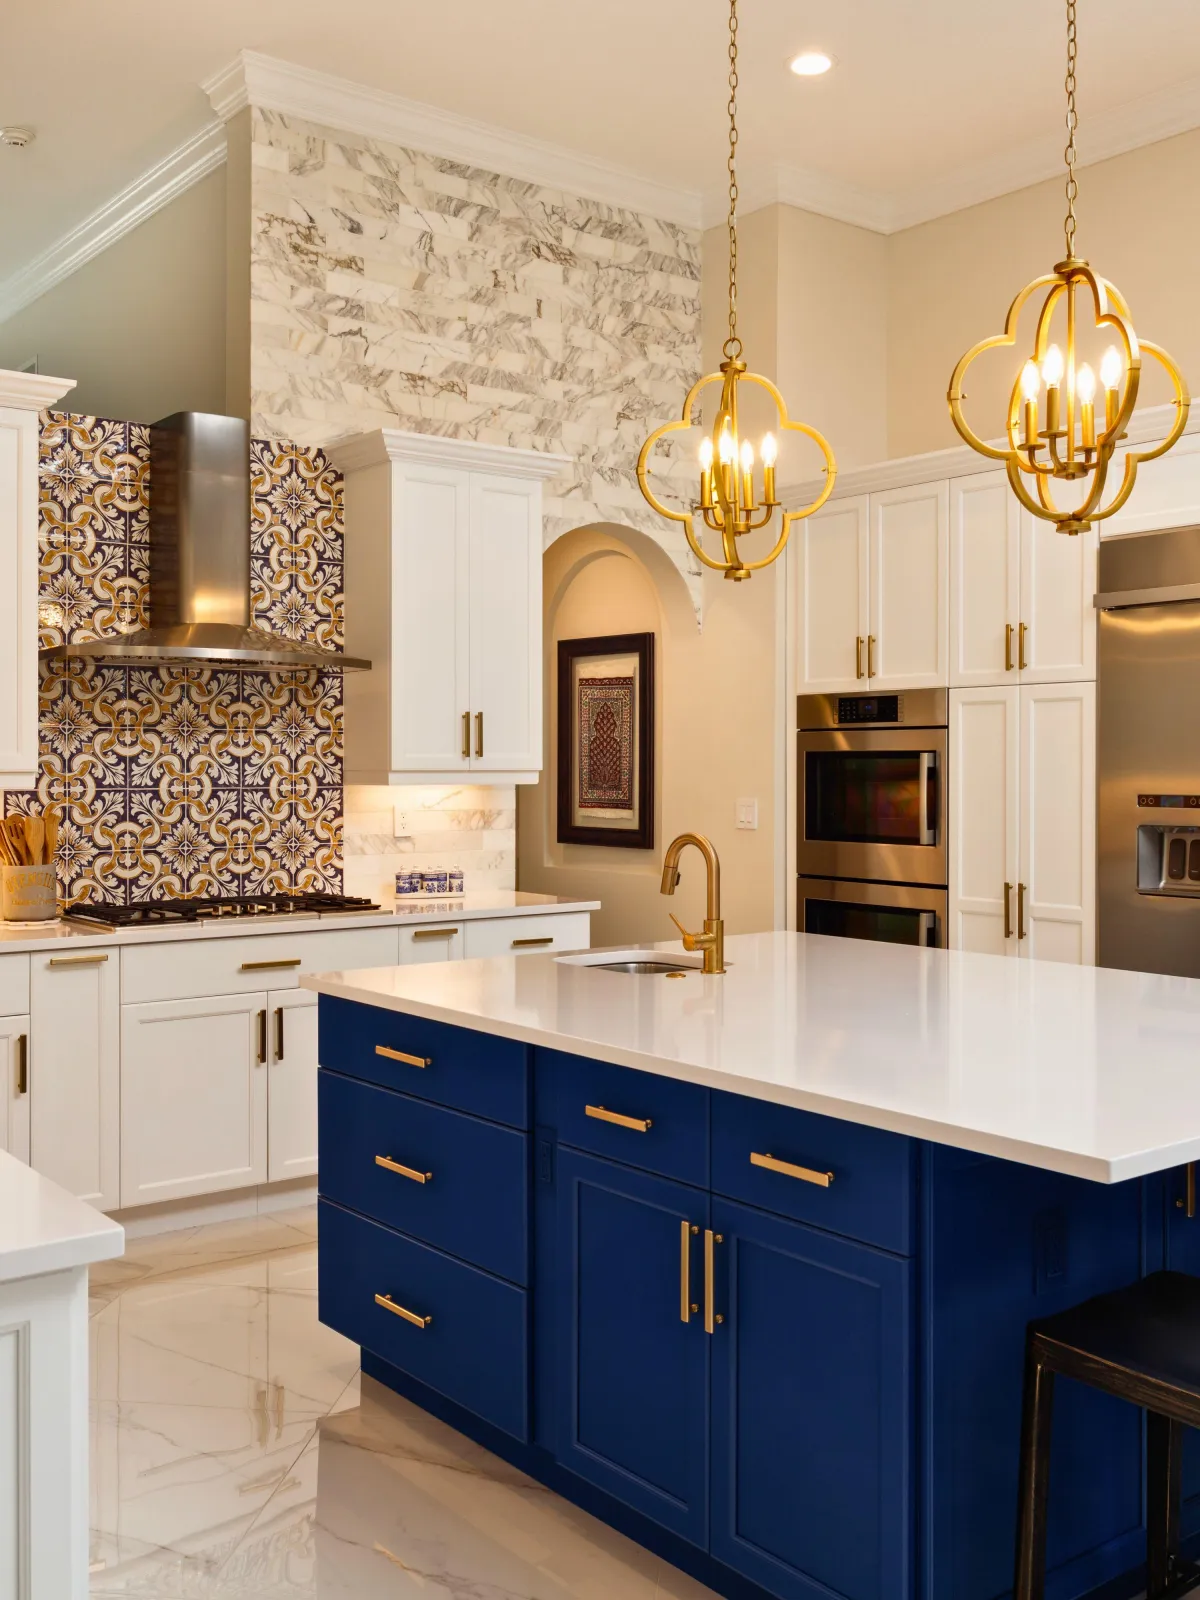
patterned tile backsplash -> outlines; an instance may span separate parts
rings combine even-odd
[[[6,796],[7,811],[38,811],[51,802],[62,805],[58,871],[61,898],[135,901],[153,897],[342,887],[342,703],[340,675],[53,662],[40,676],[40,768],[36,790]],[[126,633],[147,624],[149,440],[146,426],[47,412],[40,441],[41,644]],[[342,643],[343,541],[341,479],[321,452],[275,441],[252,442],[252,606],[255,623],[271,631],[337,648]]]

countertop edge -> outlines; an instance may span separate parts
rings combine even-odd
[[[50,1242],[40,1242],[0,1250],[0,1283],[18,1282],[123,1256],[125,1247],[125,1231],[120,1224],[113,1223],[109,1228],[67,1236]]]
[[[406,998],[401,1000],[363,988],[344,973],[302,975],[299,985],[315,992],[593,1059],[807,1111],[972,1152],[1106,1184],[1142,1177],[1194,1159],[1200,1160],[1200,1139],[1173,1147],[1170,1160],[1163,1161],[1161,1153],[1147,1151],[1115,1161],[1016,1138],[963,1127],[880,1106],[747,1078],[540,1028],[535,1025],[487,1019],[446,1006]]]

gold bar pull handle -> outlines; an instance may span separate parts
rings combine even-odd
[[[874,635],[868,635],[867,640],[867,674],[868,678],[872,678],[876,675],[875,654],[874,655],[876,640]]]
[[[681,1220],[680,1227],[680,1318],[683,1323],[688,1324],[691,1316],[699,1307],[690,1301],[690,1274],[691,1240],[699,1231],[697,1226],[689,1224],[687,1220]]]
[[[107,962],[109,958],[108,953],[93,953],[91,954],[49,958],[48,965],[52,967],[68,967],[100,964]]]
[[[704,1324],[706,1333],[713,1334],[716,1326],[724,1322],[723,1315],[715,1312],[715,1245],[723,1242],[723,1236],[706,1228],[704,1238],[704,1258],[705,1274],[704,1297]]]
[[[470,760],[470,714],[469,710],[462,713],[462,741],[461,756],[464,762]]]
[[[423,1057],[381,1046],[375,1046],[376,1055],[405,1064],[421,1068],[426,1068],[432,1065],[432,1058]]]
[[[432,1180],[432,1172],[422,1172],[399,1163],[387,1156],[377,1155],[375,1159],[375,1165],[423,1185]]]
[[[484,754],[484,715],[481,711],[475,714],[475,759],[482,759]]]
[[[588,1117],[640,1132],[648,1132],[652,1127],[652,1119],[632,1117],[608,1110],[602,1106],[589,1105],[585,1105],[585,1113]]]
[[[432,1316],[422,1316],[392,1300],[390,1296],[377,1294],[374,1297],[375,1304],[421,1329],[428,1328],[432,1322]]]
[[[16,1095],[22,1096],[28,1093],[28,1035],[22,1034],[16,1038]]]
[[[861,680],[864,675],[862,668],[862,655],[864,640],[862,636],[856,636],[856,679]]]
[[[267,1011],[264,1007],[257,1014],[257,1025],[258,1033],[257,1056],[258,1064],[265,1064],[267,1060]]]
[[[1027,667],[1026,652],[1026,638],[1029,627],[1022,621],[1018,630],[1019,636],[1018,663],[1020,670],[1024,671]]]
[[[554,941],[554,936],[543,936],[518,939],[512,939],[511,948],[515,949],[545,947],[552,945]]]
[[[1006,881],[1003,886],[1003,896],[1004,938],[1006,940],[1012,937],[1011,904],[1012,883]]]
[[[429,941],[452,940],[459,932],[458,927],[445,927],[443,928],[421,929],[414,930],[412,937],[414,941],[425,942]]]
[[[1012,656],[1012,650],[1014,627],[1011,623],[1006,623],[1005,628],[1005,672],[1012,671],[1014,667]]]
[[[1018,940],[1022,940],[1026,937],[1025,918],[1025,906],[1026,886],[1022,883],[1017,884],[1017,934]]]
[[[242,962],[239,970],[245,972],[279,970],[298,968],[302,963],[302,957],[292,958]]]
[[[277,1062],[283,1062],[285,1050],[284,1021],[284,1007],[276,1008],[275,1020],[276,1024],[275,1057]]]
[[[820,1171],[784,1161],[774,1157],[769,1153],[751,1152],[749,1164],[828,1189],[834,1181],[834,1173],[830,1171]]]

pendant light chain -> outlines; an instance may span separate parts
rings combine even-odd
[[[729,119],[729,154],[728,158],[729,192],[728,232],[729,248],[729,296],[728,337],[722,350],[726,357],[739,358],[742,351],[742,345],[737,333],[737,269],[738,259],[737,214],[738,187],[736,169],[737,128],[738,50],[737,36],[738,28],[737,0],[730,0],[729,85],[728,115]]]
[[[1066,125],[1068,138],[1064,154],[1067,167],[1065,234],[1067,259],[1074,259],[1074,238],[1076,229],[1075,202],[1079,191],[1075,173],[1077,154],[1075,138],[1078,121],[1076,109],[1076,57],[1077,51],[1076,0],[1067,0],[1067,66],[1065,86],[1067,100]]]

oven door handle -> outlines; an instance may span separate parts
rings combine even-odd
[[[926,910],[918,912],[919,920],[919,946],[925,948],[938,948],[937,927],[937,914],[933,911]]]
[[[932,846],[937,844],[936,829],[930,822],[929,791],[931,774],[936,775],[938,768],[936,751],[922,751],[919,755],[919,841],[922,846]]]

